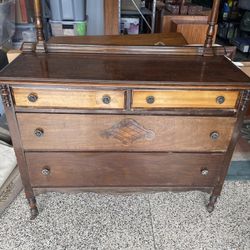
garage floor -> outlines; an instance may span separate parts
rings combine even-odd
[[[150,249],[171,250],[197,250],[202,249],[215,250],[246,250],[250,249],[250,181],[240,182],[226,181],[222,196],[218,200],[216,209],[212,214],[206,213],[205,206],[208,199],[208,194],[198,192],[176,193],[165,192],[146,194],[121,194],[117,195],[88,193],[72,194],[49,193],[38,196],[38,202],[41,213],[35,221],[29,221],[29,211],[23,192],[0,219],[0,249],[9,250],[16,249],[20,250],[61,249],[105,249],[110,250],[117,249],[146,250]]]

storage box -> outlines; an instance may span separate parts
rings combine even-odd
[[[137,10],[134,4],[131,0],[122,0],[121,3],[121,9],[124,10]],[[134,0],[134,1],[139,8],[141,8],[141,0]]]
[[[53,36],[85,36],[87,31],[87,21],[79,21],[75,22],[65,21],[50,21],[52,33]]]
[[[8,1],[3,2],[5,3],[0,3],[0,45],[2,44],[13,36],[15,32],[15,0],[10,0]]]
[[[54,21],[82,21],[86,20],[86,0],[50,0],[51,13],[53,22]]]
[[[36,32],[35,25],[33,24],[16,24],[15,34],[12,40],[14,43],[27,42],[35,42],[36,40]]]
[[[139,34],[139,18],[121,18],[121,29],[122,33],[131,34]]]

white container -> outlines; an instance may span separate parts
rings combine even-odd
[[[16,25],[15,34],[12,40],[14,41],[12,42],[36,42],[36,32],[35,25],[31,23],[32,24],[18,24]]]
[[[51,21],[50,19],[50,23],[53,37],[54,36],[85,36],[87,32],[87,21],[80,21],[76,22],[66,21]]]
[[[7,1],[3,2],[5,3],[0,3],[0,45],[7,41],[8,40],[14,35],[15,31],[15,0],[11,0]]]

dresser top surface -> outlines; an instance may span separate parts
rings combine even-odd
[[[247,87],[250,87],[250,78],[234,65],[226,58],[222,56],[205,57],[199,56],[140,55],[118,55],[96,54],[81,54],[57,53],[40,54],[32,53],[23,53],[3,70],[0,73],[0,81],[25,81],[60,82],[64,83],[71,82],[116,82],[137,83],[141,84],[150,82],[150,84],[159,83],[169,85],[167,84],[181,83],[186,84],[191,83],[192,85],[209,84],[223,85],[230,84],[234,85],[243,84]]]

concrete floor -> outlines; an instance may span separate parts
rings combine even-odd
[[[68,249],[72,250],[79,249],[104,249],[110,250],[117,249],[146,250],[150,249],[169,250],[197,250],[201,249],[212,250],[250,250],[250,182],[231,182],[226,182],[222,195],[217,202],[216,210],[211,215],[206,211],[205,206],[209,196],[200,192],[174,193],[169,192],[134,194],[99,194],[91,193],[71,194],[49,193],[38,196],[38,202],[41,213],[35,221],[29,221],[29,210],[23,192],[5,212],[0,219],[0,249],[7,250],[17,249],[22,250]]]

